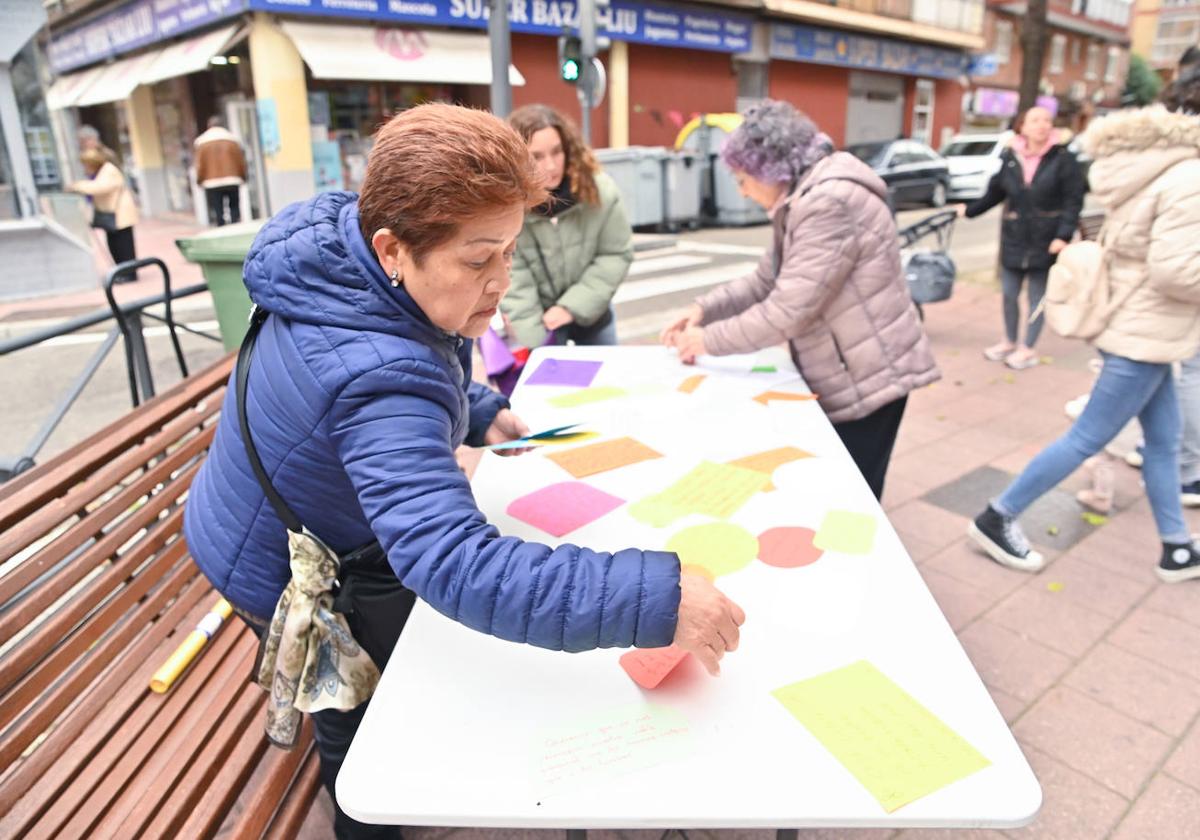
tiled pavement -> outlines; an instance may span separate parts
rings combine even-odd
[[[1200,836],[1200,582],[1166,586],[1153,575],[1159,545],[1137,471],[1117,465],[1119,511],[1098,527],[1083,522],[1071,496],[1086,480],[1078,473],[1041,512],[1031,511],[1027,533],[1048,554],[1049,566],[1037,576],[1011,571],[986,560],[964,538],[970,512],[984,505],[991,484],[1019,471],[1039,449],[1068,428],[1062,404],[1090,387],[1089,348],[1046,334],[1041,350],[1052,362],[1019,374],[983,360],[979,349],[995,340],[999,322],[998,294],[989,286],[961,284],[952,300],[928,308],[926,325],[945,377],[940,383],[913,396],[900,435],[883,503],[891,520],[1026,753],[1043,786],[1045,803],[1035,824],[1017,831],[914,830],[896,831],[833,830],[801,831],[802,839],[919,840],[930,837],[1007,837],[1055,840],[1192,840]],[[404,836],[427,840],[545,840],[563,832],[409,829]],[[774,834],[762,831],[688,831],[691,840],[769,840]],[[305,837],[328,837],[328,800],[322,796],[305,827]],[[659,840],[658,831],[595,832],[588,835],[599,840]],[[1193,530],[1200,530],[1200,514],[1188,513]]]

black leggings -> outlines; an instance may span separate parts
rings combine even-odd
[[[906,407],[907,395],[860,419],[834,424],[834,428],[877,499],[881,499],[887,470],[901,420]]]
[[[132,226],[113,231],[106,231],[107,245],[114,262],[118,264],[136,259],[135,245]]]

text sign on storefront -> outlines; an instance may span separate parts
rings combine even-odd
[[[614,40],[733,53],[750,50],[752,18],[737,13],[614,0],[610,8],[599,11],[598,33]],[[306,14],[389,22],[487,28],[489,0],[249,0],[250,9],[290,14]],[[509,0],[511,30],[516,32],[553,35],[560,35],[564,27],[578,28],[578,5],[572,0]]]
[[[247,8],[248,0],[136,0],[92,21],[51,38],[48,47],[49,61],[54,72],[60,74],[76,67],[109,58],[177,35],[242,12]]]
[[[771,24],[770,58],[841,66],[936,78],[956,79],[965,74],[969,59],[964,53],[947,49],[812,27],[787,24]]]

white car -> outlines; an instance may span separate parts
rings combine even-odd
[[[948,196],[949,200],[974,200],[983,197],[990,179],[1001,167],[1000,156],[1012,137],[1011,130],[1002,133],[988,134],[960,134],[953,137],[940,152],[949,165],[950,181]]]

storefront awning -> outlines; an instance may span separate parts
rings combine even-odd
[[[58,78],[46,91],[45,98],[47,107],[52,110],[62,109],[73,107],[107,68],[103,66],[98,66],[76,73],[67,74]]]
[[[374,81],[419,82],[454,84],[490,84],[492,76],[489,43],[486,35],[376,27],[315,24],[284,21],[281,26],[294,43],[315,78]],[[526,82],[516,67],[509,65],[509,83],[519,86]]]
[[[211,59],[226,50],[234,38],[235,26],[226,26],[198,36],[187,39],[171,45],[162,50],[157,60],[148,69],[141,80],[141,84],[153,84],[167,79],[207,70]]]
[[[105,67],[99,77],[73,104],[77,107],[83,107],[123,100],[129,97],[135,88],[142,83],[146,72],[159,58],[161,51],[156,50],[119,61]]]

